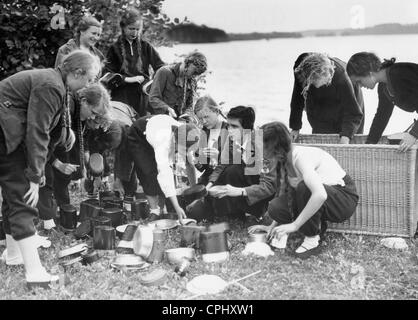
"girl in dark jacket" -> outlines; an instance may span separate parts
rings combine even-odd
[[[107,55],[107,59],[106,68],[108,72],[122,74],[123,81],[121,85],[116,88],[111,88],[112,100],[119,101],[127,104],[134,108],[140,117],[145,116],[147,111],[147,104],[146,97],[142,91],[142,84],[150,78],[149,69],[151,65],[155,73],[164,63],[155,49],[146,41],[141,38],[143,23],[140,13],[134,9],[129,9],[121,16],[120,27],[123,33],[110,48]]]
[[[24,264],[26,273],[26,280],[29,287],[34,286],[48,287],[51,282],[57,281],[58,277],[50,275],[42,265],[37,249],[38,245],[35,234],[34,219],[37,215],[36,207],[38,200],[39,185],[44,181],[44,171],[50,139],[49,133],[58,124],[61,114],[65,115],[66,121],[61,133],[60,142],[71,146],[74,141],[74,135],[71,131],[69,124],[69,110],[68,103],[70,92],[74,93],[85,86],[96,78],[100,70],[100,62],[96,57],[87,52],[81,51],[74,51],[64,59],[59,69],[46,69],[22,71],[5,79],[0,82],[0,185],[8,210],[3,210],[3,226],[6,234],[7,264]],[[94,116],[94,111],[85,105],[80,111],[80,118],[87,119]]]
[[[418,64],[412,63],[395,63],[395,58],[382,62],[375,54],[367,52],[360,52],[352,56],[349,60],[347,66],[347,72],[353,81],[366,88],[373,89],[378,83],[378,93],[379,101],[377,111],[373,120],[369,134],[367,139],[367,143],[377,143],[386,127],[391,116],[395,105],[405,111],[410,112],[418,111]],[[415,143],[418,137],[418,122],[415,122],[411,129],[405,133],[399,147],[401,151],[405,152]]]
[[[295,79],[291,103],[290,124],[292,140],[296,139],[302,126],[302,113],[305,108],[308,120],[312,128],[312,133],[333,134],[339,134],[341,138],[339,143],[348,143],[355,133],[362,133],[364,120],[363,115],[364,110],[363,99],[361,88],[357,85],[353,85],[345,70],[345,63],[337,58],[333,58],[321,53],[302,53],[295,62],[294,69]]]

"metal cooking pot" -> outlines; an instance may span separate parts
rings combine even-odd
[[[143,226],[139,225],[134,235],[133,240],[133,247],[134,253],[146,259],[150,256],[152,250],[154,239],[153,232],[153,228],[150,226]]]

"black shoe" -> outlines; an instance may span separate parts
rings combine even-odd
[[[318,246],[308,250],[301,253],[294,252],[294,256],[303,260],[307,259],[312,256],[318,255],[320,254],[322,250],[321,251],[321,246],[318,245]],[[302,248],[306,248],[302,246]]]

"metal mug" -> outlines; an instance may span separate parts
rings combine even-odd
[[[180,227],[181,236],[180,247],[187,247],[192,246],[197,249],[199,249],[200,245],[200,233],[206,231],[206,227],[202,226],[194,226],[184,225]]]
[[[110,218],[113,227],[116,227],[120,225],[124,224],[125,219],[125,215],[122,209],[118,208],[106,208],[101,211],[101,216],[104,216]]]
[[[90,199],[88,200],[82,201],[80,204],[80,209],[79,222],[81,222],[99,216],[101,211],[102,211],[102,207],[99,206],[99,201],[95,199]]]
[[[60,224],[63,229],[68,230],[74,230],[77,226],[77,210],[73,205],[69,204],[65,204],[61,206],[60,207]]]
[[[115,228],[107,226],[99,225],[101,226],[97,226],[94,228],[93,237],[93,245],[94,249],[101,250],[114,250],[115,248],[115,244],[116,232]]]
[[[137,199],[139,200],[134,200],[132,204],[132,216],[133,220],[138,221],[141,219],[146,219],[149,215],[149,208],[148,201],[145,199]]]

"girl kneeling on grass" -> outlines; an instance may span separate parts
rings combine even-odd
[[[96,78],[100,70],[100,63],[97,57],[83,51],[74,51],[68,55],[57,69],[46,69],[21,71],[5,79],[0,82],[0,184],[6,209],[2,210],[7,251],[6,264],[19,264],[24,263],[26,280],[29,287],[36,286],[48,287],[51,282],[56,282],[59,278],[48,273],[42,265],[37,249],[38,245],[35,234],[34,220],[37,216],[36,206],[38,201],[39,188],[45,180],[45,167],[50,139],[50,133],[59,122],[60,116],[69,113],[68,98],[70,94],[78,91]],[[66,145],[68,140],[74,141],[74,135],[66,122],[61,131],[60,142]],[[84,120],[93,116],[94,112],[89,105],[82,105],[80,113]]]
[[[271,236],[276,236],[279,241],[279,247],[285,248],[288,234],[299,230],[305,237],[301,246],[296,249],[295,255],[303,259],[320,252],[319,242],[321,233],[326,231],[321,229],[321,221],[342,222],[350,218],[356,209],[359,197],[354,183],[350,176],[344,171],[336,160],[327,152],[318,148],[292,144],[290,135],[286,126],[279,122],[272,122],[262,126],[265,157],[277,159],[278,176],[282,181],[279,195],[269,203],[268,213],[274,222],[266,228]],[[251,233],[258,227],[254,227]]]

